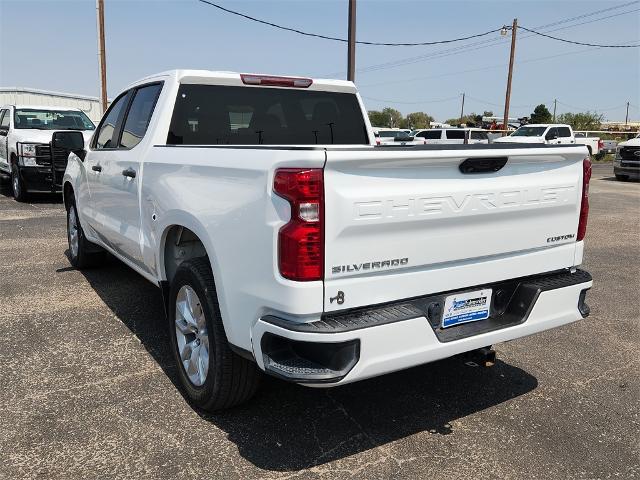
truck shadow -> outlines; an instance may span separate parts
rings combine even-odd
[[[198,412],[199,416],[224,431],[243,457],[261,469],[276,471],[292,471],[312,467],[360,453],[417,433],[426,432],[437,436],[454,433],[456,420],[495,406],[532,391],[538,386],[536,378],[519,368],[500,361],[492,368],[467,366],[462,358],[452,358],[389,375],[331,389],[312,389],[290,384],[268,377],[264,378],[263,387],[255,398],[247,404],[219,414]],[[176,387],[180,390],[166,329],[162,324],[164,317],[160,290],[115,259],[107,267],[82,272],[102,300],[141,342]]]

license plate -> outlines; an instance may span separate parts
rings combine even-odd
[[[490,307],[491,303],[492,289],[485,289],[476,291],[460,293],[446,297],[441,325],[442,329],[465,323],[479,321],[487,319],[490,314]]]

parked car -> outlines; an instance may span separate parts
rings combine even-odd
[[[427,145],[395,148],[378,147],[360,97],[353,82],[221,72],[178,70],[147,77],[127,87],[112,103],[87,146],[80,132],[55,132],[52,145],[71,151],[63,184],[70,260],[77,269],[98,265],[105,249],[162,290],[168,330],[178,378],[187,398],[197,407],[210,410],[226,408],[249,399],[256,390],[262,371],[290,382],[327,387],[361,380],[467,352],[488,352],[485,347],[577,321],[590,313],[584,299],[592,283],[591,275],[577,268],[582,261],[588,211],[588,188],[591,164],[584,146],[539,147],[476,145]]]
[[[7,105],[0,108],[0,173],[5,173],[11,176],[11,182],[14,198],[19,201],[25,201],[29,192],[61,192],[62,178],[67,162],[67,153],[54,149],[52,157],[50,146],[53,130],[79,130],[87,140],[96,127],[83,111],[76,109],[68,108]]]
[[[597,160],[604,158],[605,152],[603,151],[604,147],[604,141],[597,137],[589,137],[584,133],[580,132],[576,132],[575,135],[576,143],[586,145],[589,151],[590,155],[594,156]]]
[[[623,142],[617,144],[614,162],[614,171],[615,177],[619,180],[626,180],[630,178],[640,179],[640,135],[634,139]]]
[[[415,142],[413,136],[412,137],[406,129],[374,129],[375,141],[376,145],[406,145],[421,144],[424,142]]]
[[[571,126],[559,124],[529,124],[517,128],[514,132],[507,136],[495,139],[493,143],[522,143],[555,144],[576,144],[575,137]]]
[[[481,129],[473,128],[449,128],[443,129],[435,128],[429,129],[419,130],[412,132],[416,140],[423,139],[424,144],[489,144],[489,139],[487,132]]]
[[[603,150],[605,154],[614,154],[616,153],[617,141],[613,140],[604,140],[603,143]]]

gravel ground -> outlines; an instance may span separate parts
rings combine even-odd
[[[497,346],[499,362],[491,369],[474,368],[455,358],[331,390],[313,390],[269,379],[252,403],[219,415],[200,414],[190,407],[176,386],[176,370],[169,353],[160,294],[155,287],[115,260],[103,268],[82,273],[71,268],[66,257],[65,216],[60,199],[42,195],[23,205],[13,201],[5,178],[0,191],[0,453],[0,479],[186,478],[409,478],[452,479],[473,478],[554,479],[639,478],[640,332],[640,226],[640,184],[614,181],[610,165],[595,165],[591,188],[591,210],[584,267],[594,275],[594,286],[588,298],[593,314],[585,321]]]

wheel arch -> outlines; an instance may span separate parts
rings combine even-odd
[[[168,287],[176,271],[181,263],[192,258],[206,256],[211,267],[214,279],[216,293],[223,323],[228,333],[227,323],[228,313],[224,293],[224,288],[217,258],[212,242],[205,227],[195,218],[184,214],[173,216],[173,221],[168,222],[162,229],[161,240],[159,244],[157,263],[159,283]]]
[[[68,180],[64,182],[63,187],[63,203],[65,207],[66,211],[68,211],[70,207],[70,203],[71,199],[74,194],[74,189],[70,181],[69,182]]]

